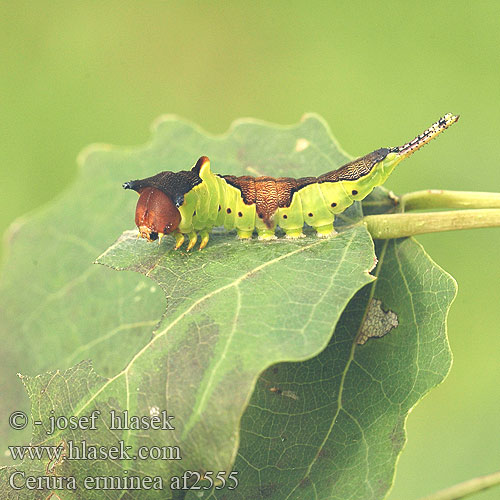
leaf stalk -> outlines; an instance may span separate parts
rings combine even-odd
[[[448,209],[459,208],[473,209],[486,208],[500,208],[500,193],[488,192],[476,192],[462,191],[440,190],[431,189],[412,192],[403,195],[399,198],[400,212],[412,210],[429,209],[437,209],[444,208]]]
[[[363,222],[367,225],[368,230],[374,239],[386,239],[406,237],[420,234],[456,230],[491,227],[500,227],[500,209],[476,209],[474,210],[462,210],[443,212],[435,212],[411,214],[407,213],[395,214],[369,215],[363,218]]]

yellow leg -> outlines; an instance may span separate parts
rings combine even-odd
[[[198,237],[197,233],[194,231],[193,231],[188,235],[189,239],[189,242],[186,250],[189,251],[194,247],[197,241]]]
[[[304,238],[305,236],[306,235],[302,232],[302,228],[297,228],[299,229],[293,229],[285,230],[286,235],[284,236],[287,238],[291,239]]]
[[[327,238],[333,236],[338,233],[334,230],[333,225],[333,223],[318,227],[314,227],[314,228],[317,232],[317,236],[321,238]]]
[[[258,232],[258,238],[261,240],[267,240],[276,239],[275,232],[274,234],[274,229],[259,229]]]
[[[203,230],[200,232],[201,240],[199,250],[202,250],[207,244],[209,240],[209,231],[207,230]]]
[[[237,235],[239,239],[251,239],[253,234],[253,230],[248,231],[242,230],[237,230]]]
[[[184,242],[185,239],[183,234],[180,232],[175,232],[174,235],[176,242],[175,247],[174,245],[174,250],[176,250],[181,247]]]
[[[158,243],[160,246],[161,242],[162,237],[163,239],[164,234],[162,233],[158,233]]]

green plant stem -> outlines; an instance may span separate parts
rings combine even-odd
[[[497,472],[471,479],[422,498],[419,500],[457,500],[491,487],[500,484],[500,471]]]
[[[404,194],[399,198],[399,202],[401,211],[438,208],[445,208],[449,209],[456,208],[467,208],[471,209],[488,208],[500,208],[500,193],[486,192],[451,191],[445,190],[423,190]]]
[[[408,213],[394,214],[371,215],[362,218],[373,238],[380,239],[398,238],[427,233],[466,229],[490,227],[500,227],[500,209],[477,209],[475,210],[466,210],[442,212],[409,214]]]

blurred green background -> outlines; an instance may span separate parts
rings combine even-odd
[[[0,231],[4,231],[13,220],[55,197],[77,176],[76,156],[83,147],[96,141],[130,146],[148,141],[151,122],[161,113],[176,113],[197,123],[210,132],[223,133],[235,118],[251,116],[282,124],[296,123],[305,111],[316,111],[326,119],[345,150],[359,156],[379,147],[398,145],[413,137],[446,112],[461,113],[461,122],[398,169],[386,186],[398,193],[427,188],[500,191],[500,1],[383,2],[351,1],[324,2],[286,1],[179,2],[19,0],[0,3],[0,183]],[[396,481],[389,499],[412,499],[477,475],[492,472],[499,467],[500,449],[500,266],[499,262],[500,228],[429,235],[418,238],[437,262],[457,279],[460,289],[449,318],[449,336],[456,361],[448,379],[415,408],[408,421],[408,444],[400,459]],[[498,498],[498,488],[476,496],[482,500]]]

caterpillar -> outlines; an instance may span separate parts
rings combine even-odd
[[[188,240],[187,251],[191,250],[201,236],[200,251],[207,245],[212,227],[223,226],[227,231],[236,229],[238,238],[250,239],[256,229],[259,239],[267,240],[276,238],[275,231],[278,226],[284,231],[287,238],[299,238],[304,236],[303,231],[304,224],[312,226],[319,237],[328,237],[336,234],[333,225],[335,214],[341,213],[355,201],[363,200],[377,186],[383,184],[398,163],[412,154],[458,120],[459,116],[448,113],[413,140],[399,147],[381,148],[318,177],[305,177],[301,178],[236,176],[215,174],[211,171],[209,158],[202,155],[190,170],[175,172],[165,171],[144,179],[125,182],[122,188],[135,190],[139,195],[135,216],[135,222],[139,230],[139,236],[150,241],[158,240],[159,244],[163,235],[172,233],[175,238],[175,250],[182,246],[187,235]]]

